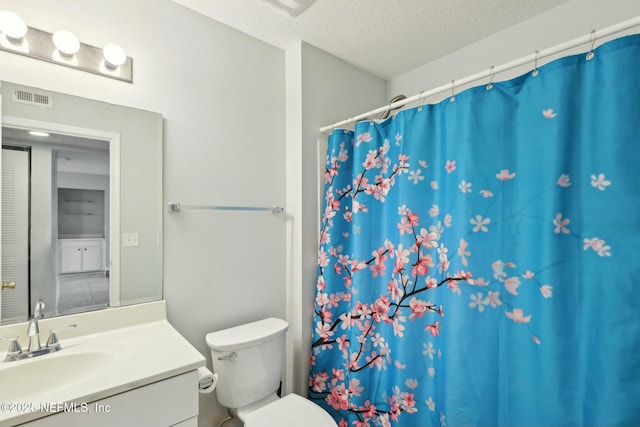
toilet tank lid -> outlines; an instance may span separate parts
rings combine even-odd
[[[267,341],[280,334],[284,334],[288,328],[288,323],[282,319],[274,318],[268,318],[261,320],[245,324],[230,328],[212,332],[206,335],[206,340],[207,344],[212,350],[221,351],[229,351],[236,350],[260,344]]]

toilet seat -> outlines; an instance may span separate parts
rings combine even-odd
[[[261,408],[246,414],[244,422],[245,427],[337,427],[337,425],[331,416],[319,406],[307,399],[295,394],[290,394],[282,398]]]

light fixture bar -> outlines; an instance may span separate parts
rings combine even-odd
[[[29,26],[28,31],[22,40],[12,40],[0,33],[0,50],[6,51],[88,72],[107,77],[131,83],[133,79],[132,74],[132,58],[127,57],[122,65],[115,67],[108,66],[103,55],[103,49],[80,42],[79,50],[73,56],[60,55],[53,41],[52,34]]]

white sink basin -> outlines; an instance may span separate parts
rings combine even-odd
[[[70,331],[68,336],[62,339],[60,351],[24,360],[4,362],[5,351],[0,352],[0,403],[10,404],[3,407],[8,410],[0,410],[0,427],[10,427],[51,415],[56,411],[64,411],[58,405],[69,402],[84,403],[94,402],[194,370],[204,365],[205,358],[183,338],[166,320],[163,308],[160,318],[153,318],[129,325],[123,325],[120,317],[130,309],[126,307],[74,316],[42,320],[40,329],[55,329],[66,323],[76,323],[83,326],[85,333],[73,336],[76,330]],[[26,324],[0,326],[0,336],[16,336],[28,328]],[[120,325],[111,329],[104,329],[104,325]],[[134,306],[138,311],[145,308],[141,306]],[[51,403],[54,409],[48,409],[47,403]]]
[[[107,353],[97,352],[65,353],[63,349],[61,352],[36,357],[32,359],[10,362],[4,362],[0,371],[0,376],[3,385],[0,389],[0,402],[14,402],[37,401],[39,396],[67,388],[74,385],[91,380],[95,376],[112,365],[115,359],[113,355]]]

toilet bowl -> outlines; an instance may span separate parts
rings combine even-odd
[[[281,385],[281,377],[284,365],[285,345],[285,335],[289,325],[283,319],[269,318],[262,320],[210,333],[206,337],[207,344],[211,350],[213,369],[218,376],[216,391],[219,403],[229,409],[230,413],[244,423],[245,427],[337,427],[336,423],[326,411],[311,401],[295,394],[289,394],[281,398],[276,395]]]
[[[303,397],[295,394],[289,394],[280,399],[248,413],[245,417],[244,423],[245,427],[335,427],[337,425],[330,415],[318,405]]]

